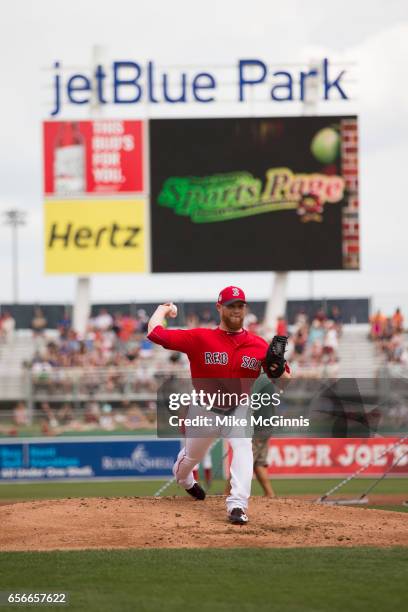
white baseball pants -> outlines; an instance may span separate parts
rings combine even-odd
[[[237,507],[246,510],[251,491],[253,464],[252,439],[247,430],[235,428],[225,428],[221,426],[207,427],[203,431],[208,437],[198,437],[197,428],[186,427],[186,434],[185,445],[180,452],[173,468],[173,473],[178,484],[187,490],[194,485],[193,468],[202,461],[213,441],[219,437],[224,437],[231,445],[233,453],[230,471],[231,477],[231,492],[226,501],[228,512]],[[248,407],[238,407],[235,412],[236,417],[240,417],[247,414]],[[189,437],[189,430],[194,433],[194,437]],[[229,437],[234,434],[243,437]],[[210,414],[201,410],[201,414]]]

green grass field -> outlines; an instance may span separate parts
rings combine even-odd
[[[405,607],[408,579],[408,548],[381,549],[375,548],[322,548],[248,549],[214,549],[190,550],[180,549],[118,550],[11,553],[0,553],[0,591],[51,592],[67,591],[69,596],[68,610],[101,611],[123,611],[170,612],[191,606],[197,612],[213,610],[218,612],[238,610],[249,611],[321,612],[331,611],[400,610]],[[115,481],[117,482],[75,483],[5,484],[0,486],[0,501],[70,497],[113,496],[150,496],[162,485],[161,481]],[[339,481],[323,479],[304,480],[275,480],[273,484],[277,495],[309,494],[319,496]],[[375,492],[385,494],[408,493],[408,479],[389,479],[381,482]],[[362,479],[350,482],[342,491],[343,495],[360,494],[373,480]],[[221,493],[224,485],[222,480],[214,482],[211,492]],[[184,494],[173,484],[165,493],[169,495]],[[404,506],[386,506],[387,510],[408,511]],[[260,487],[254,482],[253,493],[260,494]],[[0,606],[1,610],[13,610],[16,606]],[[54,610],[58,606],[46,606]]]
[[[146,496],[153,495],[165,481],[134,481],[78,482],[65,482],[6,484],[0,484],[0,500],[16,500],[73,497],[91,497],[104,496],[108,497],[121,496]],[[275,492],[280,496],[303,495],[314,495],[319,496],[323,494],[340,481],[333,479],[284,479],[272,481]],[[385,479],[376,486],[373,492],[377,494],[407,494],[408,500],[408,478],[403,478]],[[355,479],[339,490],[342,496],[360,494],[375,481],[371,479]],[[218,494],[223,492],[224,486],[224,481],[218,480],[213,483],[210,490],[210,494]],[[183,491],[176,484],[172,484],[163,495],[184,495]],[[252,490],[253,495],[261,495],[261,489],[258,483],[254,480]]]
[[[265,611],[308,612],[323,611],[401,610],[406,606],[408,550],[401,548],[387,549],[326,549],[143,550],[40,553],[4,553],[0,555],[0,590],[68,592],[70,610],[103,611],[178,611],[189,608],[198,611]],[[11,605],[3,610],[12,610]]]

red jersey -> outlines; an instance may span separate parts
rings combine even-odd
[[[229,332],[219,329],[198,328],[185,330],[177,329],[166,329],[158,324],[148,336],[150,340],[163,346],[164,348],[186,353],[190,363],[191,377],[196,379],[216,378],[220,379],[235,378],[257,378],[262,368],[269,374],[266,368],[265,359],[268,346],[267,342],[260,337],[243,330],[239,332]]]

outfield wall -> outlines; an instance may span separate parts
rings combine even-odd
[[[399,445],[395,444],[403,438],[391,437],[385,438],[324,438],[314,439],[304,438],[282,439],[270,438],[268,456],[269,474],[272,478],[305,477],[342,478],[352,474],[362,467],[370,463],[369,467],[361,473],[362,477],[378,477],[393,466],[390,476],[408,477],[408,439]]]
[[[171,478],[174,461],[181,447],[181,441],[177,439],[156,439],[140,436],[98,436],[92,437],[3,439],[0,444],[0,482],[67,481],[133,479],[147,480]],[[284,439],[270,438],[268,451],[269,474],[271,478],[291,478],[314,477],[327,478],[346,477],[369,463],[373,463],[360,475],[364,477],[377,477],[394,465],[390,476],[408,477],[408,440],[399,445],[395,444],[401,439],[395,438],[319,439],[300,438]],[[217,471],[217,477],[221,477],[217,466],[221,464],[221,445],[217,445],[217,456],[212,468]],[[227,474],[231,451],[224,467]],[[384,454],[388,447],[389,452]]]
[[[137,479],[166,479],[172,476],[172,466],[181,447],[180,439],[153,439],[149,437],[125,436],[84,437],[59,438],[39,438],[3,439],[0,444],[0,483],[18,481],[109,480],[128,478]]]

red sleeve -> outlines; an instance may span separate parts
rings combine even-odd
[[[186,353],[189,353],[192,346],[192,340],[193,330],[167,329],[158,324],[148,335],[147,338],[153,342],[162,346],[165,348]]]

